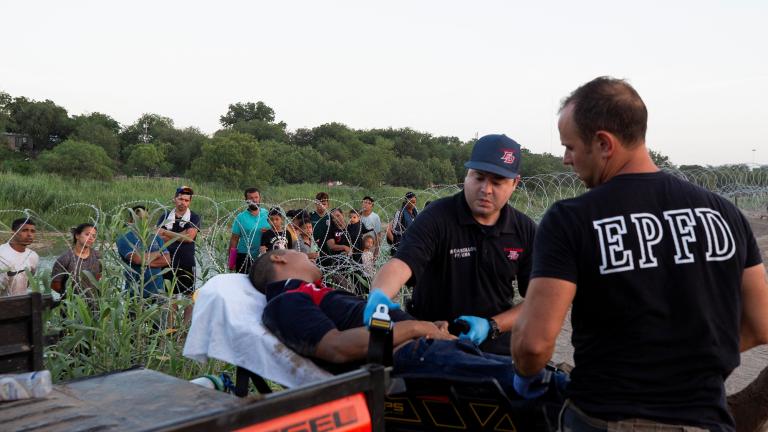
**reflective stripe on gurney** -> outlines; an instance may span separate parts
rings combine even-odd
[[[361,392],[357,394],[325,403],[258,424],[237,430],[237,432],[301,432],[318,431],[341,432],[362,432],[371,430],[371,421],[365,397]]]

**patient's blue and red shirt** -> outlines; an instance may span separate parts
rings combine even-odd
[[[313,357],[317,346],[324,335],[334,329],[341,331],[359,327],[363,320],[363,311],[366,303],[364,299],[342,290],[336,290],[326,287],[320,279],[312,283],[294,279],[289,279],[268,284],[266,288],[267,303],[262,316],[263,323],[277,338],[294,351],[304,356]],[[414,319],[402,310],[390,310],[390,317],[394,322]]]

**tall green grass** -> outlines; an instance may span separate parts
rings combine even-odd
[[[59,230],[87,221],[107,222],[108,217],[118,216],[121,208],[142,204],[152,207],[171,207],[174,193],[177,187],[183,184],[192,187],[195,193],[191,209],[203,216],[204,220],[217,221],[227,213],[243,206],[243,195],[241,190],[210,183],[200,183],[187,179],[157,178],[123,178],[108,182],[92,180],[77,180],[49,174],[24,175],[0,172],[0,223],[9,224],[10,220],[23,216],[26,210],[43,221],[46,226]],[[409,189],[397,187],[383,187],[370,190],[352,186],[329,186],[322,184],[298,184],[294,185],[266,186],[262,188],[262,202],[266,205],[281,205],[286,208],[313,208],[312,200],[318,191],[327,191],[331,197],[331,205],[359,208],[362,197],[369,194],[380,201],[380,208],[386,208],[392,203],[398,202]]]
[[[90,298],[74,291],[72,285],[68,283],[60,303],[49,312],[46,320],[48,332],[60,333],[59,341],[46,348],[45,363],[56,381],[71,379],[141,365],[175,376],[186,379],[205,374],[233,370],[233,366],[214,361],[201,365],[182,356],[184,340],[189,327],[183,322],[183,309],[192,302],[188,299],[173,296],[172,282],[166,282],[167,292],[154,298],[146,299],[134,293],[141,290],[135,283],[125,289],[124,267],[114,247],[117,238],[127,230],[120,222],[100,226],[98,235],[103,267],[102,278],[97,281],[87,274],[96,288],[94,295]],[[31,280],[31,288],[36,291],[50,294],[51,273],[47,270],[39,272]],[[145,223],[139,234],[144,244],[149,244],[155,232]]]

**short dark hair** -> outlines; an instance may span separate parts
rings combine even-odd
[[[140,211],[145,212],[147,212],[147,208],[145,206],[141,205],[137,205],[137,206],[132,207],[129,212],[129,217],[131,221],[134,221],[134,218],[136,214]]]
[[[260,194],[260,190],[254,187],[251,187],[244,190],[244,198],[247,199],[248,194],[255,193],[255,192]]]
[[[645,139],[647,124],[647,110],[644,103],[634,88],[624,80],[603,76],[595,79],[579,87],[563,100],[559,112],[561,112],[569,105],[573,105],[573,118],[582,140],[586,143],[591,141],[595,133],[602,130],[609,132],[621,138],[623,145],[632,147]]]
[[[371,197],[370,196],[366,196],[362,198],[362,201],[366,201],[367,200],[371,202],[372,203],[376,201]]]
[[[291,210],[286,213],[286,216],[290,218],[291,220],[295,220],[297,219],[299,220],[308,219],[309,217],[305,209],[297,209],[295,210]]]
[[[318,201],[329,200],[329,196],[328,193],[324,192],[320,192],[316,194],[315,199]]]
[[[274,266],[270,258],[273,255],[284,255],[289,249],[275,249],[267,252],[256,259],[250,269],[248,276],[251,283],[256,290],[263,294],[266,294],[266,287],[269,283],[273,282],[275,277]]]
[[[279,207],[273,207],[269,210],[268,215],[269,217],[274,216],[280,216],[282,218],[284,218],[285,217],[281,208]]]
[[[352,208],[353,209],[350,209],[348,213],[349,213],[350,217],[352,215],[358,215],[359,217],[360,213],[356,209]]]
[[[77,226],[71,229],[71,233],[73,238],[73,245],[76,244],[77,238],[76,240],[77,235],[80,235],[87,228],[91,227],[95,229],[95,225],[91,223],[82,223]]]
[[[24,225],[36,225],[36,224],[33,219],[32,220],[29,216],[24,218],[19,218],[12,221],[11,229],[15,232],[19,229]]]

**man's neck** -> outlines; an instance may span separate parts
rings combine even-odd
[[[294,280],[299,280],[308,283],[313,283],[311,275],[303,274],[304,275],[299,274],[292,270],[282,271],[275,268],[274,278],[273,282],[281,281]]]
[[[655,164],[651,158],[644,143],[630,149],[624,149],[622,155],[611,168],[610,164],[606,169],[601,183],[605,183],[612,178],[618,175],[627,174],[638,174],[659,172],[659,168]]]
[[[183,210],[176,209],[175,211],[175,215],[178,217],[183,217],[186,213],[187,210]]]
[[[498,220],[499,220],[501,211],[498,211],[494,213],[489,215],[482,215],[472,214],[474,220],[481,225],[489,227],[495,225]]]
[[[258,215],[260,210],[259,210],[258,206],[255,210],[249,210],[249,213],[254,216],[256,216]]]
[[[9,242],[10,247],[13,249],[17,252],[22,253],[26,251],[26,246],[22,244],[15,242]]]
[[[372,213],[372,209],[371,209],[367,211],[365,209],[362,211],[362,215],[364,216],[368,216]]]

